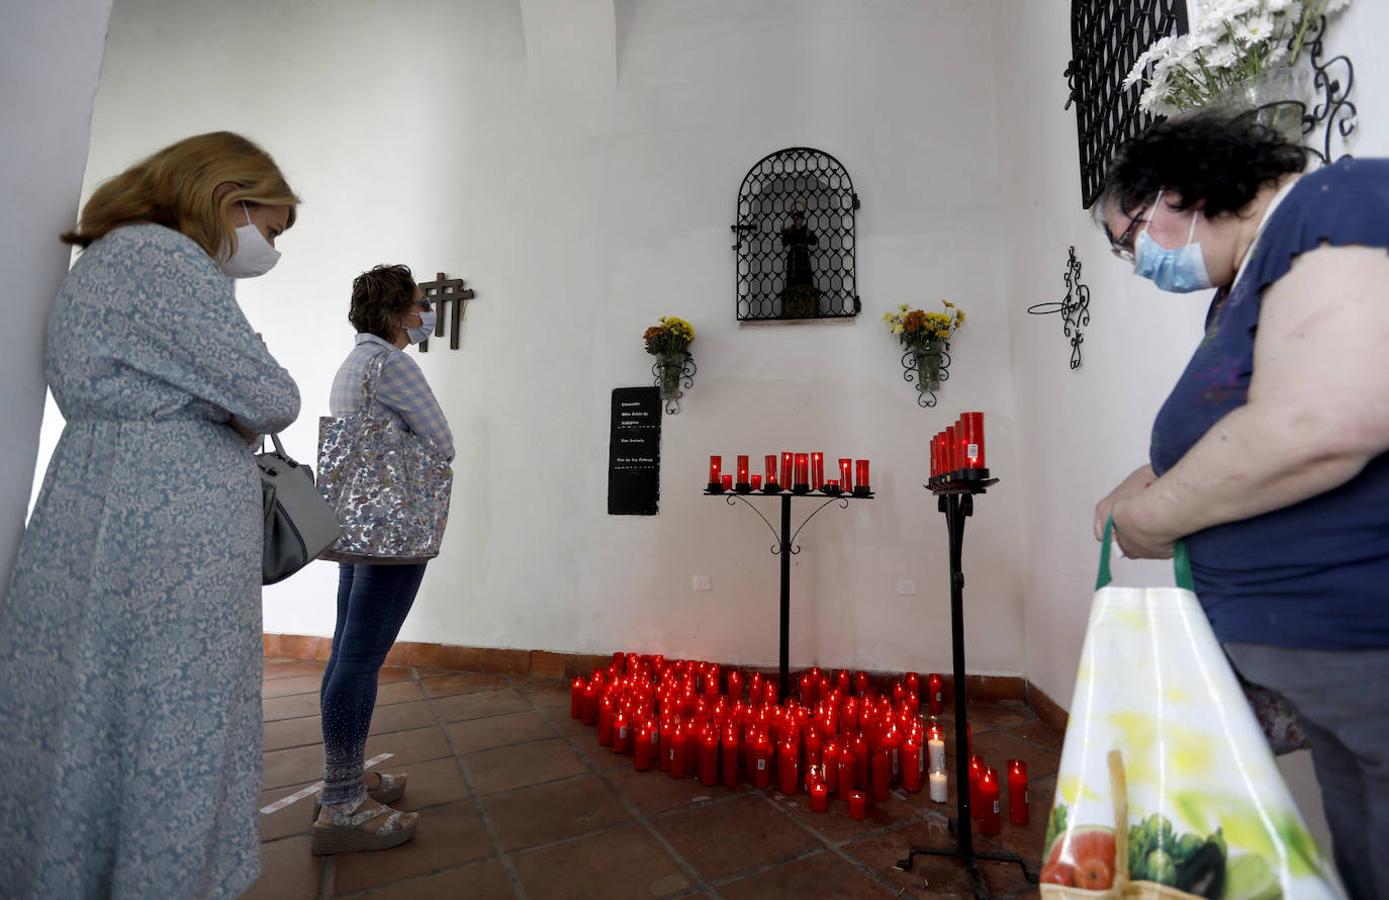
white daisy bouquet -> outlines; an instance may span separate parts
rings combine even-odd
[[[1161,116],[1203,107],[1227,89],[1255,77],[1272,68],[1295,65],[1308,35],[1314,31],[1321,16],[1337,14],[1348,6],[1351,0],[1214,0],[1208,4],[1203,2],[1200,18],[1186,35],[1163,37],[1138,58],[1124,82],[1125,90],[1139,83],[1145,84],[1139,108]]]

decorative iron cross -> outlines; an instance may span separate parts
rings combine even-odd
[[[1075,253],[1075,247],[1070,245],[1066,271],[1063,276],[1063,282],[1067,290],[1063,300],[1033,304],[1028,309],[1029,314],[1038,315],[1061,313],[1064,336],[1068,338],[1071,347],[1070,366],[1072,370],[1080,368],[1082,364],[1081,348],[1084,338],[1083,329],[1088,328],[1090,321],[1090,288],[1080,281],[1082,266]]]
[[[442,338],[446,332],[445,308],[452,304],[448,320],[450,324],[450,348],[455,350],[459,349],[461,319],[464,301],[475,297],[475,291],[465,288],[463,279],[447,279],[445,273],[439,272],[435,281],[418,283],[425,298],[430,301],[438,312],[434,335]],[[428,352],[429,341],[425,340],[418,345],[419,352]]]

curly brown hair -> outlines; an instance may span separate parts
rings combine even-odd
[[[389,265],[378,265],[354,278],[348,319],[359,333],[369,333],[391,342],[395,340],[401,317],[411,309],[417,285],[408,266],[401,264]]]

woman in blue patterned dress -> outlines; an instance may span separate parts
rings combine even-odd
[[[1188,548],[1198,598],[1232,662],[1245,680],[1275,693],[1295,708],[1313,757],[1342,878],[1353,900],[1389,898],[1389,503],[1389,380],[1385,376],[1385,342],[1389,329],[1389,159],[1345,159],[1303,175],[1305,152],[1252,122],[1207,115],[1159,124],[1120,150],[1097,209],[1116,254],[1163,290],[1181,293],[1214,289],[1203,340],[1154,421],[1149,461],[1101,501],[1095,515],[1096,535],[1112,512],[1119,542],[1130,557],[1167,558],[1180,538]]]
[[[66,422],[23,539],[0,620],[0,890],[7,897],[236,898],[259,871],[257,807],[261,757],[261,628],[262,496],[250,443],[257,433],[280,431],[297,417],[300,402],[295,382],[268,352],[233,300],[232,279],[263,274],[277,261],[274,239],[294,223],[297,199],[269,155],[248,140],[226,132],[195,136],[166,148],[102,185],[85,205],[78,228],[63,239],[85,249],[66,277],[48,318],[45,376]]]

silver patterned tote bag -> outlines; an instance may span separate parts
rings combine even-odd
[[[363,385],[365,400],[359,412],[345,416],[320,418],[318,489],[336,512],[342,525],[342,537],[319,558],[342,562],[401,564],[421,562],[436,557],[447,522],[453,476],[451,465],[431,439],[405,431],[377,408],[377,391],[386,356],[381,353],[369,362]]]

